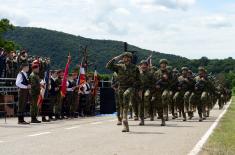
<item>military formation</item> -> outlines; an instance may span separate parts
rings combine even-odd
[[[182,121],[186,121],[192,119],[196,111],[198,112],[200,122],[210,116],[210,111],[218,102],[220,110],[231,98],[232,92],[222,84],[218,84],[215,78],[209,76],[205,68],[200,66],[198,69],[198,73],[194,74],[188,67],[182,67],[180,71],[171,67],[166,59],[161,59],[159,63],[160,68],[153,66],[146,60],[142,60],[137,66],[132,63],[132,53],[126,52],[125,53],[113,58],[107,63],[106,68],[114,72],[112,88],[114,88],[115,92],[117,111],[117,116],[118,120],[117,125],[123,125],[123,129],[122,132],[129,132],[128,117],[129,113],[131,119],[134,112],[134,120],[138,121],[141,126],[145,125],[145,120],[149,118],[152,122],[156,117],[161,120],[161,126],[165,126],[167,121],[170,119],[170,114],[172,119],[182,118]]]

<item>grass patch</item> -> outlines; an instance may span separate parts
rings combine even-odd
[[[228,110],[227,112],[221,120],[211,136],[209,138],[207,142],[203,148],[200,154],[205,155],[235,155],[235,96],[233,96],[231,105]]]

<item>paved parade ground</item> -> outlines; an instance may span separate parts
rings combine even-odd
[[[4,123],[4,119],[0,119],[0,149],[1,155],[69,155],[147,155],[168,155],[182,155],[190,153],[201,138],[207,131],[217,118],[223,111],[216,106],[211,113],[211,117],[203,122],[198,122],[198,115],[191,120],[183,123],[180,119],[167,121],[167,127],[160,127],[160,119],[151,123],[148,119],[145,126],[138,126],[138,121],[130,120],[130,133],[121,133],[122,126],[116,126],[116,119],[114,115],[96,117],[72,119],[39,124],[23,125],[17,125],[17,118],[8,118],[6,124]]]

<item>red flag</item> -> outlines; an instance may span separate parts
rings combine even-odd
[[[85,70],[83,66],[81,64],[80,69],[79,81],[79,85],[83,85],[86,81]]]
[[[94,85],[93,96],[96,96],[98,87],[98,81],[99,83],[98,79],[98,75],[97,70],[95,70],[94,75]]]
[[[63,78],[61,88],[61,96],[64,97],[65,97],[67,90],[67,78],[69,70],[69,68],[71,61],[71,57],[69,52],[68,60],[65,68],[65,69]]]

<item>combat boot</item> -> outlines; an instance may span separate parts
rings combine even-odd
[[[127,121],[125,121],[127,120],[123,121],[124,128],[123,128],[122,132],[129,132],[129,126]]]
[[[31,119],[31,123],[41,123],[41,121],[37,120],[38,119],[34,116],[32,116]]]
[[[122,121],[121,117],[118,117],[118,120],[117,125],[122,125]]]
[[[161,126],[166,126],[165,122],[165,118],[160,119],[162,120]]]
[[[141,120],[139,124],[140,126],[144,126],[144,119],[142,117]]]
[[[29,123],[25,121],[24,122],[24,117],[22,116],[18,116],[18,124],[25,125],[31,124]]]
[[[201,112],[199,115],[199,122],[202,122],[203,121],[202,114]]]
[[[181,114],[183,115],[183,121],[186,121],[187,120],[186,115],[186,113]]]
[[[150,119],[150,121],[154,121],[154,116],[151,116]]]
[[[208,109],[206,116],[207,117],[209,117],[210,113],[210,111]]]

